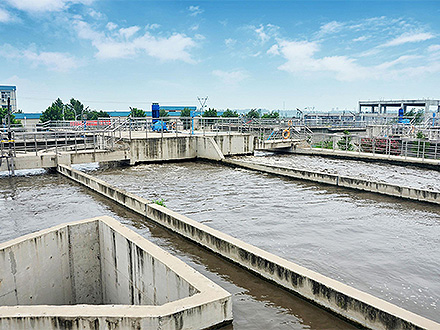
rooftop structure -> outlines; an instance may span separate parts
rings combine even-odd
[[[426,114],[428,111],[435,112],[440,112],[440,100],[427,100],[390,100],[368,101],[359,101],[359,113],[366,112],[383,114],[387,113],[387,108],[394,108],[394,112],[398,112],[396,111],[400,108],[407,112],[407,108],[424,108]],[[362,111],[366,109],[368,111]]]

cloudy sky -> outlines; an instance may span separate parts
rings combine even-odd
[[[440,1],[228,1],[66,0],[1,0],[0,5],[0,83],[17,85],[18,106],[26,112],[41,112],[58,96],[66,102],[73,96],[93,108],[107,110],[124,110],[131,106],[149,109],[151,102],[159,102],[163,105],[197,105],[197,97],[208,97],[208,107],[246,109],[250,108],[283,109],[305,108],[326,111],[333,109],[355,109],[359,99],[440,98]]]

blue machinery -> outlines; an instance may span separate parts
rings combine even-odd
[[[175,122],[174,126],[170,123],[169,123],[168,127],[166,122],[159,119],[160,117],[160,107],[159,103],[152,103],[152,126],[151,124],[152,131],[160,132],[161,131],[168,131],[171,129],[177,129],[176,124]],[[191,122],[191,135],[194,135],[194,123],[195,111],[191,110],[190,112]]]

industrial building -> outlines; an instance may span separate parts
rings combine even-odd
[[[11,111],[13,113],[17,111],[16,90],[16,86],[14,86],[0,85],[0,93],[1,95],[0,104],[2,108],[7,108],[8,104],[8,98],[10,98]]]

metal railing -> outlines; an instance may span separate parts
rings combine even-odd
[[[310,148],[325,150],[342,151],[354,153],[368,153],[392,156],[413,157],[427,159],[440,159],[440,139],[431,140],[427,139],[422,139],[395,137],[371,137],[347,134],[314,134],[309,139]]]
[[[13,131],[10,141],[5,133],[0,131],[0,155],[4,158],[9,157],[12,150],[12,156],[15,157],[20,154],[31,153],[39,154],[48,152],[71,151],[77,152],[83,150],[113,150],[117,141],[115,137],[115,133],[102,130],[100,131],[83,132],[79,131],[57,131],[35,132],[21,132]]]

